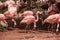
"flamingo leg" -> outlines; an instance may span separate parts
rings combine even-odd
[[[29,28],[30,30],[30,26],[29,24]]]
[[[53,29],[54,25],[52,23],[51,30],[53,34]]]
[[[36,22],[34,22],[34,28],[32,29],[36,29],[37,25],[36,27]]]
[[[1,20],[0,22],[0,28],[1,26]]]
[[[28,24],[25,28],[25,31],[27,29],[29,25]]]
[[[50,25],[48,26],[48,30],[49,32]]]
[[[59,23],[57,23],[57,27],[56,32],[58,34]]]

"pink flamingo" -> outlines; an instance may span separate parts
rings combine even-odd
[[[60,19],[60,14],[53,14],[55,15],[51,15],[44,20],[43,23],[43,24],[48,23],[52,24],[53,25],[55,23],[57,23],[57,27],[56,32],[58,32],[59,25]],[[52,28],[53,28],[53,27],[52,26]],[[49,31],[49,28],[48,29]]]
[[[12,4],[14,4],[16,3],[12,0],[6,0],[8,1],[4,2],[5,6]]]
[[[3,22],[7,25],[5,26],[8,26],[6,21],[5,20],[6,18],[4,14],[0,14],[0,23],[2,21]]]
[[[8,7],[8,11],[13,14],[16,15],[17,15],[17,5],[15,3],[13,6],[11,3]]]
[[[33,15],[33,12],[31,11],[25,11],[22,13],[26,16]]]
[[[37,0],[37,2],[35,3],[44,4],[49,3],[51,1],[49,0]]]
[[[25,2],[22,0],[17,0],[16,3],[18,7],[26,7],[27,6],[27,2]]]
[[[14,16],[14,15],[8,11],[7,10],[4,14],[5,16],[10,18],[11,20]]]
[[[6,17],[7,18],[11,19],[14,23],[14,28],[16,24],[16,23],[14,19],[14,15],[8,11],[7,10],[4,14]]]
[[[3,4],[0,0],[0,8]]]
[[[56,2],[60,2],[60,0],[55,0]]]
[[[57,10],[56,4],[53,4],[48,8],[47,13],[50,15],[55,14]]]
[[[7,7],[8,4],[8,10],[9,12],[14,14],[15,16],[17,13],[17,6],[13,0],[8,0],[4,3]]]
[[[32,16],[34,15],[33,11],[24,11],[24,12],[19,14],[19,18],[20,17]],[[34,14],[42,14],[40,13],[42,12],[38,11]]]
[[[25,19],[24,17],[20,23],[21,24],[27,24],[26,28],[25,29],[30,25],[28,24],[34,23],[34,29],[36,29],[36,23],[38,20],[38,14],[36,14],[37,18],[37,19],[33,16],[32,15],[28,16],[25,17]]]
[[[24,17],[32,15],[33,17],[33,12],[31,11],[24,11],[23,13],[19,14],[19,17],[23,17],[24,19]]]
[[[21,5],[21,1],[19,0],[16,1],[17,6],[21,6],[20,3]]]

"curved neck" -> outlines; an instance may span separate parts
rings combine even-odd
[[[36,17],[37,17],[35,21],[36,22],[39,20],[38,13],[36,13]]]

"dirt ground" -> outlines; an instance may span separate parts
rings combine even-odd
[[[58,35],[57,36],[54,32],[53,35],[51,32],[41,31],[36,31],[28,30],[30,31],[20,30],[14,30],[10,31],[6,30],[8,31],[0,32],[0,40],[60,40],[60,34]]]

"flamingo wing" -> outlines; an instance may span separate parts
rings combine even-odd
[[[33,22],[35,22],[35,17],[33,16],[28,16],[24,18],[20,23],[24,23],[29,24]]]

